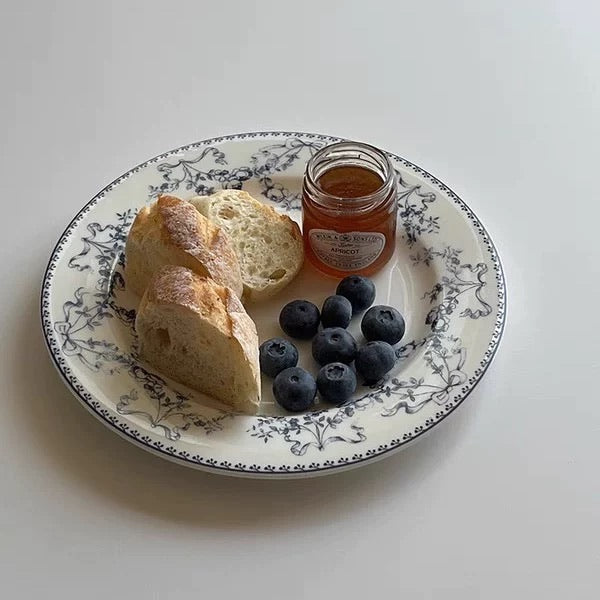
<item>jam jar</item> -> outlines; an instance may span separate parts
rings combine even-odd
[[[325,147],[316,153],[308,162],[304,178],[302,203],[303,217],[303,233],[306,257],[321,271],[333,276],[344,277],[351,273],[370,275],[382,268],[394,254],[396,237],[397,201],[397,182],[395,170],[387,156],[375,147],[366,144],[353,142],[339,142]]]

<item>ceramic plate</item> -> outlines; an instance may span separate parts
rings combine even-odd
[[[126,172],[87,203],[68,226],[52,252],[43,282],[41,305],[43,330],[52,359],[71,391],[102,422],[132,442],[163,457],[191,467],[227,474],[267,477],[286,477],[325,474],[366,464],[401,449],[435,427],[464,401],[488,368],[499,343],[505,319],[505,290],[502,268],[494,246],[482,224],[464,202],[434,176],[399,156],[389,154],[399,176],[398,244],[394,259],[374,277],[377,288],[376,303],[395,305],[405,316],[408,331],[396,349],[397,365],[386,379],[371,387],[360,387],[351,401],[339,408],[321,403],[305,414],[284,414],[273,401],[270,381],[263,377],[263,398],[258,416],[236,415],[208,398],[170,380],[137,359],[134,325],[136,302],[123,277],[123,248],[136,211],[164,191],[184,198],[224,188],[241,188],[300,222],[300,190],[306,162],[319,148],[340,139],[323,135],[282,132],[263,132],[227,136],[198,142],[160,155]],[[291,299],[306,298],[319,305],[336,288],[336,280],[321,275],[307,264],[291,285],[267,303],[249,307],[262,341],[281,333],[276,320],[282,306]],[[301,365],[316,373],[308,344],[300,344]],[[360,343],[359,323],[352,323],[350,329]]]

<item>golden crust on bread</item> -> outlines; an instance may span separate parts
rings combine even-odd
[[[211,277],[218,283],[232,289],[240,297],[243,291],[239,262],[228,234],[221,228],[213,224],[196,210],[190,203],[173,196],[161,195],[155,203],[140,210],[133,224],[127,240],[126,249],[126,279],[128,287],[139,295],[143,294],[153,274],[161,267],[168,264],[185,266],[199,275]]]
[[[260,373],[258,351],[258,338],[255,324],[248,315],[236,294],[230,289],[220,285],[210,278],[200,276],[185,267],[168,265],[159,269],[152,278],[138,308],[136,324],[142,358],[172,378],[216,398],[242,412],[254,413],[260,400]]]

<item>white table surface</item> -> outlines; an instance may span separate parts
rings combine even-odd
[[[3,2],[0,42],[1,79],[0,118],[2,234],[0,352],[0,597],[7,598],[320,598],[598,598],[600,583],[600,454],[599,319],[594,307],[600,295],[598,166],[600,158],[600,9],[593,2],[421,2],[402,8],[403,2],[146,2]],[[277,128],[328,133],[364,140],[403,155],[437,175],[465,199],[489,229],[504,262],[509,287],[507,328],[496,361],[467,403],[425,440],[375,465],[335,476],[295,481],[249,481],[203,474],[165,462],[123,441],[86,413],[62,384],[47,357],[37,316],[39,285],[49,252],[68,221],[101,187],[141,160],[187,142],[226,133]]]

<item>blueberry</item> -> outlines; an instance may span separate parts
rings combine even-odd
[[[317,388],[315,380],[311,374],[299,367],[290,367],[280,372],[276,377],[273,383],[273,393],[276,400],[282,407],[289,411],[296,412],[308,409],[313,402],[316,395]]]
[[[361,347],[358,351],[355,364],[357,372],[364,378],[366,382],[375,382],[382,378],[387,372],[391,370],[395,363],[395,352],[391,345],[383,341],[371,341]]]
[[[314,338],[312,344],[312,354],[314,358],[320,365],[324,365],[334,362],[341,362],[347,364],[351,363],[355,358],[357,351],[357,346],[356,342],[350,333],[346,330],[339,327],[322,329]]]
[[[348,399],[349,399],[356,389],[357,385],[356,377],[352,369],[344,363],[337,362],[326,365],[320,369],[316,380],[318,391],[323,399],[337,405],[344,403]]]
[[[320,319],[319,309],[311,302],[304,300],[294,300],[284,306],[280,313],[279,320],[280,325],[284,332],[292,337],[302,339],[311,339],[317,332]]]
[[[393,307],[381,305],[377,305],[370,308],[362,318],[361,327],[363,334],[367,340],[372,341],[378,340],[387,342],[392,345],[400,341],[404,334],[405,330],[405,322],[401,314]]]
[[[264,342],[259,349],[259,358],[261,371],[270,377],[275,377],[278,373],[287,368],[296,366],[298,361],[298,352],[295,346],[287,340],[282,338],[273,338]]]
[[[342,280],[337,287],[336,293],[345,297],[350,301],[354,313],[360,312],[368,308],[374,301],[376,292],[374,284],[369,278],[358,275],[350,275]]]
[[[352,306],[349,300],[343,296],[339,295],[328,296],[323,305],[321,311],[321,322],[324,328],[333,327],[339,327],[346,328],[350,323],[352,316]]]

